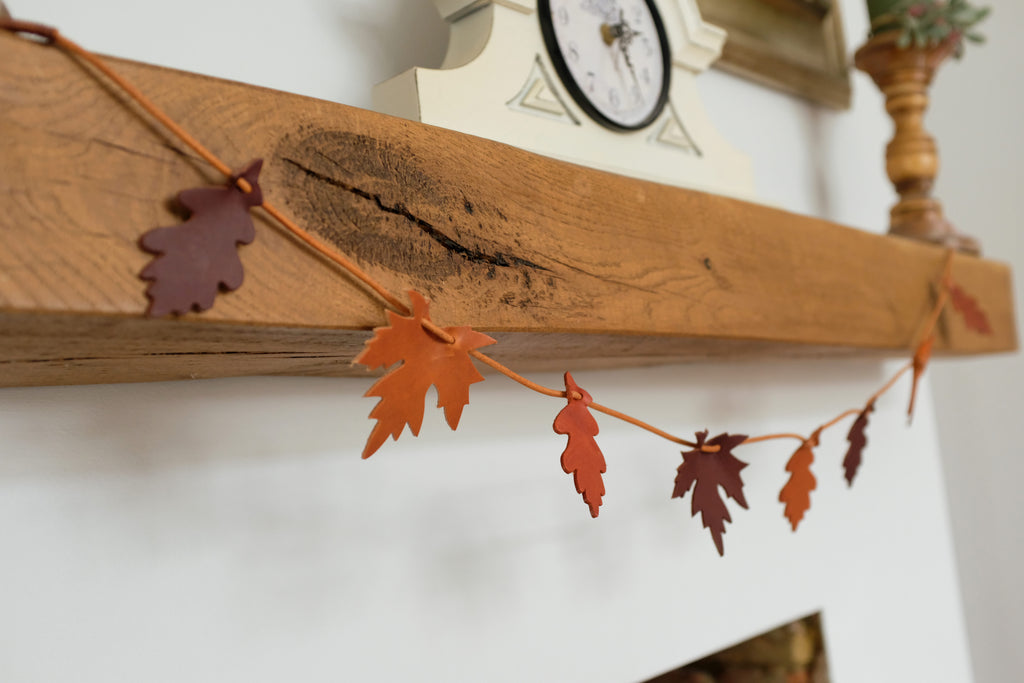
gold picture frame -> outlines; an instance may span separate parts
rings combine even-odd
[[[698,0],[699,9],[706,20],[725,29],[729,33],[721,59],[715,64],[720,69],[836,109],[850,108],[851,96],[849,66],[838,0]]]

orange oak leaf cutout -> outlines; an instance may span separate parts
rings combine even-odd
[[[922,341],[916,350],[913,359],[913,373],[911,395],[908,410],[908,421],[912,419],[913,415],[920,378],[922,377],[926,369],[930,359],[935,337],[932,333]]]
[[[862,453],[867,444],[866,429],[868,425],[869,415],[875,408],[875,402],[871,401],[857,417],[848,433],[847,440],[850,444],[843,461],[843,465],[845,472],[845,478],[850,488],[851,486],[862,462]]]
[[[953,282],[949,282],[948,287],[950,298],[955,310],[961,314],[968,329],[986,335],[992,335],[992,330],[988,318],[975,299]]]
[[[192,214],[186,222],[175,226],[158,228],[147,232],[140,239],[141,249],[157,256],[140,272],[140,279],[152,281],[146,292],[151,301],[147,316],[161,317],[170,313],[180,314],[210,309],[219,291],[231,291],[239,288],[243,282],[244,272],[238,253],[238,245],[251,243],[255,238],[255,230],[249,210],[263,203],[262,192],[257,182],[263,160],[254,160],[226,186],[190,189],[179,193],[178,202]],[[244,193],[235,183],[239,178],[245,179],[253,188],[251,193]]]
[[[389,435],[396,441],[407,425],[414,436],[418,435],[423,420],[426,394],[432,384],[437,390],[439,408],[443,408],[446,420],[452,431],[457,428],[463,409],[469,402],[469,386],[484,379],[473,364],[469,351],[495,343],[495,339],[464,326],[443,328],[455,341],[450,344],[424,329],[421,322],[429,320],[429,300],[416,292],[408,291],[414,312],[408,317],[388,311],[390,326],[375,329],[374,336],[354,361],[371,369],[386,368],[401,363],[374,384],[366,393],[367,397],[375,396],[381,399],[371,411],[370,418],[377,420],[362,454],[365,460],[381,447]]]
[[[692,517],[701,512],[703,526],[709,530],[719,554],[725,556],[722,536],[725,532],[725,522],[731,522],[731,516],[718,490],[720,486],[727,496],[733,498],[743,508],[748,508],[743,492],[743,483],[739,473],[748,465],[732,455],[731,451],[748,439],[746,435],[732,435],[724,433],[707,441],[708,430],[696,433],[696,448],[682,453],[684,463],[679,466],[672,498],[682,498],[693,487],[691,502]],[[719,447],[718,452],[706,452],[702,450],[705,445]]]
[[[784,514],[790,521],[793,531],[796,531],[806,512],[811,507],[810,494],[816,487],[817,482],[810,468],[814,461],[813,449],[819,445],[821,430],[819,429],[806,440],[801,445],[788,461],[785,469],[792,474],[780,493],[779,501],[785,504]]]
[[[593,400],[589,393],[579,387],[573,379],[570,373],[566,372],[564,376],[568,405],[559,412],[554,421],[553,428],[556,433],[568,436],[568,441],[561,457],[561,465],[566,474],[572,474],[577,492],[582,494],[584,502],[588,505],[593,518],[597,518],[605,490],[602,475],[606,470],[606,463],[603,455],[594,438],[598,433],[599,429],[596,421],[588,409]],[[574,398],[574,392],[580,394],[581,398]]]

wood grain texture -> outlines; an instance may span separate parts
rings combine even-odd
[[[431,315],[439,325],[469,325],[500,340],[491,354],[521,370],[640,364],[723,356],[877,353],[908,350],[933,300],[929,285],[942,269],[944,250],[738,201],[616,176],[540,157],[504,145],[345,106],[145,65],[117,62],[124,74],[231,165],[239,168],[256,156],[266,159],[261,181],[269,201],[346,254],[395,293],[414,288],[432,299]],[[136,277],[149,258],[136,244],[145,231],[182,220],[170,201],[182,189],[222,179],[81,66],[54,49],[0,34],[0,385],[64,384],[263,374],[362,374],[349,363],[384,316],[379,301],[256,211],[257,241],[240,251],[247,278],[241,290],[220,297],[211,311],[172,320],[145,320],[145,283]],[[954,277],[983,304],[995,330],[990,337],[968,332],[957,317],[945,315],[937,350],[960,353],[1007,351],[1016,347],[1009,268],[996,262],[957,256]]]

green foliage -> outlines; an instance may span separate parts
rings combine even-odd
[[[964,40],[980,44],[985,41],[984,36],[974,30],[975,26],[989,15],[991,7],[974,7],[966,0],[897,0],[888,11],[875,17],[871,25],[873,35],[890,30],[900,31],[897,45],[902,48],[935,46],[947,42],[953,42],[955,57],[960,58],[964,52]]]

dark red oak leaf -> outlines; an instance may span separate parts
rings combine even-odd
[[[930,359],[935,337],[933,333],[921,342],[915,352],[913,359],[913,372],[911,396],[908,408],[908,421],[912,419],[915,406],[919,382],[925,371]]]
[[[709,530],[720,555],[725,555],[722,536],[725,532],[725,522],[731,522],[731,516],[719,492],[719,487],[742,507],[747,509],[740,472],[748,465],[733,456],[731,451],[748,439],[745,435],[721,434],[706,442],[708,430],[696,433],[697,445],[694,450],[682,452],[683,464],[679,467],[672,498],[682,498],[693,487],[691,507],[693,517],[700,511],[702,518],[703,526]],[[720,447],[717,452],[702,452],[704,445]]]
[[[158,228],[145,233],[140,240],[141,249],[157,256],[140,272],[140,279],[151,281],[146,292],[151,301],[149,317],[161,317],[170,313],[180,314],[210,309],[219,291],[231,291],[241,287],[245,273],[238,255],[238,245],[251,243],[255,238],[255,230],[249,211],[262,203],[262,192],[257,182],[263,160],[255,160],[227,186],[186,190],[179,194],[178,200],[192,215],[181,225]],[[239,177],[247,180],[254,190],[247,194],[234,184]]]
[[[816,479],[811,471],[811,466],[814,461],[814,454],[813,449],[819,445],[820,439],[820,429],[809,438],[805,440],[789,460],[785,469],[792,474],[779,495],[779,501],[785,504],[784,514],[790,521],[793,531],[797,530],[798,525],[811,505],[810,496],[811,492],[816,489]]]
[[[383,445],[389,435],[396,441],[407,425],[414,436],[418,435],[423,419],[426,394],[432,384],[437,390],[439,408],[443,408],[446,420],[452,430],[457,428],[463,409],[469,402],[469,386],[484,379],[473,364],[469,352],[480,347],[495,343],[493,339],[468,327],[448,327],[443,330],[455,339],[451,345],[423,328],[422,321],[429,321],[429,300],[411,290],[408,295],[413,304],[413,314],[408,317],[388,311],[390,326],[375,329],[375,334],[355,361],[372,369],[387,368],[401,362],[400,366],[392,370],[374,384],[365,395],[381,398],[369,415],[377,421],[361,456],[367,459]]]
[[[862,462],[862,454],[867,443],[866,430],[869,420],[869,414],[875,410],[874,401],[871,401],[857,417],[848,434],[847,439],[850,445],[844,458],[843,465],[848,486],[852,487],[853,481]]]
[[[588,409],[592,401],[592,397],[575,383],[570,373],[566,372],[564,376],[568,403],[558,414],[554,420],[553,427],[556,433],[568,436],[568,442],[561,456],[561,465],[566,474],[573,474],[574,482],[577,492],[582,494],[584,502],[588,505],[593,518],[597,518],[605,490],[602,475],[606,470],[606,463],[603,455],[594,438],[598,433],[599,429],[596,421]],[[574,398],[574,393],[580,394],[582,398]]]
[[[968,329],[986,335],[992,335],[992,330],[987,316],[978,304],[977,300],[954,283],[949,283],[949,290],[950,298],[955,310],[961,314]]]

